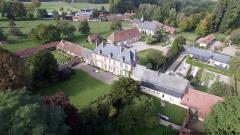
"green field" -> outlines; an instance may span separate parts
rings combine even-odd
[[[109,6],[108,2],[107,4],[98,4],[84,3],[80,2],[82,3],[73,3],[57,2],[41,2],[41,4],[40,8],[46,9],[50,11],[57,10],[58,12],[60,8],[63,8],[65,12],[66,11],[69,10],[67,9],[74,11],[78,11],[82,8],[94,8],[101,9],[102,6],[104,6],[107,11],[109,10]],[[29,2],[24,2],[27,3]]]
[[[194,40],[195,42],[198,36],[196,33],[192,32],[182,32],[178,34],[178,36],[182,36],[188,40],[193,42]]]
[[[16,25],[25,35],[26,36],[20,37],[16,37],[10,36],[8,32],[9,30],[9,21],[0,21],[0,26],[4,31],[8,38],[7,43],[2,47],[13,52],[14,52],[26,49],[27,48],[29,48],[43,44],[39,41],[34,41],[28,38],[27,35],[31,28],[35,28],[38,25],[42,23],[47,24],[53,24],[57,22],[54,20],[30,20],[28,21],[15,21]],[[110,29],[110,22],[89,22],[90,28],[91,33],[97,33],[101,35],[102,37],[107,38],[112,32]],[[74,37],[67,39],[65,39],[78,44],[79,44],[86,47],[86,48],[93,49],[95,48],[95,44],[91,44],[86,41],[88,35],[84,35],[77,31],[76,30]],[[123,25],[124,28],[128,28],[132,26],[127,22],[124,22]],[[77,30],[79,23],[80,22],[75,22],[69,21],[71,23],[76,27]]]
[[[237,90],[239,96],[240,94],[240,81],[238,79],[237,81]]]
[[[75,74],[69,79],[63,82],[58,82],[60,83],[53,84],[45,88],[39,89],[36,93],[36,94],[45,95],[52,95],[59,91],[63,91],[70,99],[70,102],[79,109],[80,109],[88,105],[99,97],[104,95],[109,92],[110,88],[110,86],[92,77],[87,73],[81,70],[77,70]]]
[[[176,130],[170,128],[162,125],[158,125],[160,126],[157,126],[153,128],[144,128],[138,129],[132,134],[128,134],[131,135],[176,135],[178,134]]]

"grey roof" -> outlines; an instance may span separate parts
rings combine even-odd
[[[86,58],[88,59],[92,59],[92,54],[93,50],[92,50],[82,47],[81,51],[81,55]]]
[[[230,56],[218,53],[206,50],[193,47],[185,47],[185,48],[189,54],[191,54],[200,59],[208,60],[211,59],[215,61],[221,62],[227,64],[229,64],[231,59],[231,57]]]
[[[157,31],[158,27],[158,26],[155,22],[145,21],[144,22],[140,22],[139,24],[139,28],[153,31]]]
[[[166,74],[151,70],[148,69],[147,68],[143,74],[141,81],[141,85],[142,85],[149,88],[159,91],[163,93],[165,93],[173,96],[176,97],[182,98],[185,92],[187,87],[188,87],[188,81],[182,78]]]
[[[134,58],[135,60],[134,56],[135,57],[133,52],[120,46],[116,46],[112,44],[108,44],[100,43],[102,44],[98,45],[94,51],[96,53],[102,55],[106,57],[110,57],[115,60],[121,61],[128,64],[134,64]]]

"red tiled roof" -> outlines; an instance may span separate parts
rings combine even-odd
[[[52,48],[55,48],[59,42],[59,41],[55,42],[52,42],[47,44],[41,45],[31,48],[20,51],[15,53],[15,54],[21,58],[25,58],[30,56],[31,55],[40,51]]]
[[[63,40],[55,47],[59,50],[65,51],[72,54],[73,55],[81,57],[81,51],[82,47],[73,43],[66,41]]]
[[[88,36],[88,40],[92,42],[93,42],[100,38],[101,37],[97,34],[92,34]]]
[[[174,34],[176,31],[177,30],[173,27],[166,25],[163,26],[164,31],[169,32],[172,34]]]
[[[122,31],[114,32],[108,37],[108,41],[109,40],[114,43],[127,40],[128,39],[134,38],[135,37],[139,37],[141,35],[138,29],[137,28],[133,28],[133,29],[124,30]]]
[[[88,20],[90,18],[86,15],[81,15],[77,16],[73,16],[72,19],[74,21],[81,21]]]
[[[117,20],[118,21],[126,19],[125,18],[125,16],[121,14],[117,14],[119,15],[111,15],[107,16],[108,21],[116,21]]]
[[[205,119],[206,115],[211,112],[211,108],[217,103],[224,100],[223,99],[223,98],[213,95],[196,90],[192,89],[189,89],[188,91],[183,97],[181,101],[181,104],[186,106],[191,107],[198,109],[199,113],[199,117],[203,119]]]
[[[215,38],[214,34],[211,34],[207,36],[199,39],[198,38],[197,43],[202,43],[207,44],[207,45],[211,43]]]

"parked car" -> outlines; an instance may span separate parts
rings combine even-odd
[[[159,113],[158,114],[160,119],[168,121],[170,120],[170,118],[166,116]]]

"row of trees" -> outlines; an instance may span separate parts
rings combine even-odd
[[[24,18],[28,17],[29,18],[33,18],[35,11],[39,6],[40,8],[41,3],[37,0],[35,0],[30,4],[24,4],[20,2],[10,1],[6,2],[2,1],[0,3],[0,12],[3,18],[4,17],[5,17],[9,19]]]

